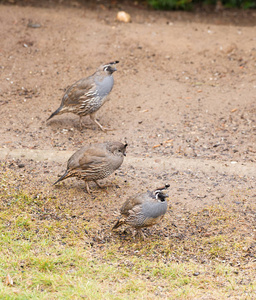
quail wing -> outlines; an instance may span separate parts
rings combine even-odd
[[[127,199],[121,208],[120,211],[122,215],[128,215],[130,210],[131,210],[135,207],[143,204],[147,199],[150,195],[150,193],[142,193],[131,197]]]
[[[71,156],[71,157],[68,162],[68,169],[74,169],[78,168],[84,170],[93,168],[94,166],[99,164],[103,165],[103,164],[107,163],[106,152],[104,149],[93,147],[87,148],[89,147],[84,147],[75,153],[76,155]]]
[[[93,80],[92,77],[87,77],[89,78],[84,78],[79,80],[69,87],[63,96],[61,105],[68,106],[76,106],[78,101],[81,100],[85,100],[85,98],[90,98],[94,97],[93,93],[90,93],[90,91],[95,85]]]

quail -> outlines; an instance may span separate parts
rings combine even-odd
[[[167,202],[165,198],[169,196],[162,191],[170,186],[168,184],[163,187],[155,190],[153,192],[149,191],[142,193],[138,194],[127,199],[123,205],[120,210],[121,216],[112,229],[115,229],[124,224],[128,224],[136,229],[136,232],[140,233],[144,240],[145,237],[141,229],[144,227],[149,227],[159,222],[163,217],[167,210]]]
[[[73,154],[69,159],[67,165],[67,169],[65,173],[54,183],[54,185],[63,180],[70,177],[76,177],[85,181],[86,185],[86,189],[89,194],[90,192],[88,182],[93,181],[100,187],[101,187],[97,181],[97,180],[102,179],[108,176],[121,166],[126,155],[126,149],[127,145],[120,142],[106,142],[104,143],[92,144],[84,146]]]
[[[88,77],[79,80],[67,88],[62,99],[60,107],[54,112],[51,115],[47,120],[47,121],[56,115],[58,115],[69,112],[76,114],[80,117],[80,130],[82,127],[82,117],[88,115],[89,115],[92,121],[104,131],[108,128],[104,128],[96,119],[95,115],[98,110],[106,101],[106,97],[111,91],[113,87],[114,83],[113,74],[117,69],[112,65],[119,63],[119,61],[115,61],[104,65],[101,65],[96,72],[92,75]]]

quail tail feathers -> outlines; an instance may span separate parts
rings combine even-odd
[[[112,230],[116,229],[124,224],[125,224],[125,220],[123,218],[119,218],[121,219],[117,220],[116,224],[113,226]]]
[[[57,181],[52,184],[55,185],[59,182],[71,176],[70,175],[69,170],[68,169]]]
[[[60,106],[57,110],[50,115],[50,116],[46,121],[50,120],[51,118],[58,114],[60,114],[58,113],[62,110],[62,106]]]

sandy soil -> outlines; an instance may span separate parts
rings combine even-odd
[[[12,169],[16,175],[17,187],[46,195],[56,195],[79,211],[84,206],[88,217],[95,215],[95,210],[110,223],[114,222],[116,212],[127,196],[142,190],[152,189],[167,182],[171,185],[169,203],[175,213],[184,209],[192,210],[218,203],[226,205],[255,202],[255,176],[254,172],[256,147],[256,12],[233,12],[225,11],[218,13],[155,12],[140,8],[123,5],[111,5],[84,6],[75,1],[71,7],[52,3],[47,7],[0,5],[1,35],[0,58],[1,79],[0,96],[1,128],[1,171]],[[79,131],[79,118],[71,114],[58,116],[46,123],[47,118],[59,105],[65,88],[77,80],[92,74],[99,65],[114,60],[119,60],[118,71],[114,74],[115,84],[108,101],[99,111],[97,116],[103,126],[109,126],[116,130],[107,133],[101,132],[86,116],[83,121],[88,127]],[[58,187],[51,185],[66,167],[66,157],[86,143],[100,142],[108,140],[128,141],[127,157],[119,170],[104,181],[106,189],[100,190],[94,185],[92,195],[85,194],[85,183],[69,178]],[[131,14],[132,22],[128,24],[116,22],[116,14],[122,8]],[[65,157],[57,157],[60,150],[66,153]],[[33,151],[42,153],[36,158],[32,155]],[[19,155],[11,155],[15,149]],[[103,223],[99,216],[99,223]]]

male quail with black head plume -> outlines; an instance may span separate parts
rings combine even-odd
[[[72,177],[76,177],[85,181],[86,185],[86,189],[88,193],[90,193],[88,181],[93,181],[100,187],[102,187],[98,184],[97,180],[102,179],[108,176],[121,166],[123,162],[124,156],[126,156],[126,149],[127,145],[119,142],[107,142],[105,143],[101,143],[88,145],[83,147],[72,155],[69,159],[67,165],[67,169],[65,173],[54,183],[54,185],[59,182],[67,178]]]
[[[106,97],[111,91],[113,87],[114,83],[113,74],[117,69],[112,66],[120,61],[115,61],[104,65],[101,65],[96,72],[92,75],[86,78],[81,79],[76,82],[67,88],[64,95],[60,106],[47,120],[51,119],[53,116],[58,115],[69,112],[79,115],[80,119],[80,130],[82,127],[82,116],[90,115],[91,120],[104,131],[108,130],[102,126],[96,119],[95,115],[97,111],[106,101]]]
[[[141,234],[144,240],[144,235],[141,228],[145,227],[149,227],[159,222],[163,217],[167,210],[167,202],[165,198],[169,196],[165,194],[161,191],[171,186],[166,184],[164,187],[157,189],[152,192],[148,191],[145,193],[141,193],[131,197],[127,199],[123,205],[120,210],[121,216],[112,229],[115,229],[124,224],[127,224],[135,228],[137,232]]]

